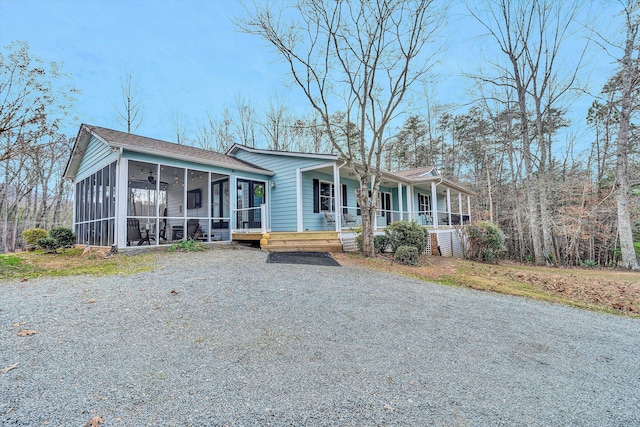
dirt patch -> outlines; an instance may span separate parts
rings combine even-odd
[[[455,284],[476,289],[522,296],[570,305],[619,313],[640,318],[640,273],[617,270],[537,267],[509,262],[498,265],[489,265],[451,258],[428,256],[422,257],[420,266],[407,266],[394,262],[393,258],[384,256],[369,259],[353,254],[336,254],[335,258],[344,266],[355,266],[366,267],[443,283]]]

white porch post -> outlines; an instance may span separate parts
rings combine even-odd
[[[414,218],[414,214],[415,210],[414,206],[413,187],[413,185],[409,185],[405,188],[407,188],[407,200],[408,218],[411,222]]]
[[[207,172],[207,197],[208,203],[206,207],[207,211],[208,224],[207,226],[208,234],[207,238],[207,242],[211,242],[213,237],[212,228],[212,207],[213,203],[212,196],[212,191],[211,172]]]
[[[468,217],[468,221],[471,222],[471,212],[470,197],[471,196],[467,195],[467,201]]]
[[[375,201],[376,205],[376,211],[374,217],[374,223],[373,225],[374,231],[377,230],[377,223],[378,211],[377,200]],[[370,188],[373,196],[374,181],[375,177],[371,175],[370,180]],[[371,201],[371,205],[373,205],[374,201],[372,196]]]
[[[265,205],[264,203],[260,205],[261,215],[261,225],[262,223],[261,232],[262,234],[266,233],[267,229],[266,224],[267,224],[266,203]]]
[[[398,195],[399,215],[399,219],[400,221],[404,220],[403,215],[403,202],[402,187],[402,183],[398,182]]]
[[[337,163],[333,163],[334,187],[335,212],[334,213],[336,232],[340,232],[342,227],[341,223],[342,221],[342,209],[341,192],[340,179],[338,167]]]
[[[297,232],[303,232],[303,208],[302,185],[302,172],[300,168],[296,168],[296,191],[297,209],[296,213],[297,219]]]
[[[463,224],[463,212],[462,197],[462,193],[458,193],[458,197],[459,213],[459,220],[461,227]]]
[[[450,188],[447,188],[446,195],[447,201],[447,207],[448,223],[450,227],[452,225],[451,210],[451,197]]]
[[[230,188],[229,194],[230,200],[230,211],[231,215],[230,222],[230,232],[232,235],[236,228],[237,218],[237,180],[236,176],[230,176],[229,182]]]
[[[118,173],[116,186],[117,196],[117,208],[115,224],[116,224],[116,234],[115,243],[118,248],[122,248],[126,247],[127,235],[126,237],[127,227],[127,198],[129,189],[128,188],[128,159],[124,158],[120,158],[118,165]]]
[[[187,206],[187,199],[188,177],[188,168],[184,167],[184,173],[183,184],[184,182],[183,191],[183,207],[182,211],[183,217],[183,239],[185,240],[188,238],[187,233],[187,213],[188,215]]]
[[[433,182],[431,183],[432,201],[432,202],[433,224],[435,228],[438,228],[439,219],[438,218],[437,194],[436,189],[436,184],[437,183]]]

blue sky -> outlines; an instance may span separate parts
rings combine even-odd
[[[119,129],[115,109],[121,102],[121,79],[128,69],[139,82],[144,118],[136,133],[166,140],[174,139],[169,117],[176,112],[183,117],[188,127],[193,130],[203,121],[208,112],[215,116],[220,114],[224,106],[234,107],[237,96],[249,99],[255,108],[264,108],[275,96],[297,114],[308,112],[308,108],[297,90],[287,88],[286,66],[275,61],[270,49],[260,39],[239,32],[229,19],[243,15],[243,7],[235,0],[180,1],[164,0],[50,0],[44,1],[22,0],[0,0],[0,46],[4,47],[13,40],[25,40],[29,42],[32,54],[45,60],[62,62],[64,70],[72,75],[72,84],[82,91],[77,104],[78,121]],[[462,70],[476,70],[485,41],[475,37],[483,31],[472,19],[461,14],[463,7],[460,3],[454,3],[452,14],[442,35],[449,39],[438,73],[436,95],[441,102],[467,103],[470,84],[460,76]],[[591,77],[596,89],[612,69],[611,59],[598,57],[593,62]],[[583,118],[590,100],[584,99],[580,106]],[[76,127],[68,132],[75,134]]]
[[[138,133],[163,139],[170,139],[169,116],[177,111],[187,117],[206,117],[206,111],[218,114],[223,104],[233,105],[238,95],[259,101],[280,92],[286,100],[289,91],[284,85],[284,68],[270,57],[268,50],[261,47],[258,40],[237,31],[229,19],[243,11],[238,2],[227,0],[197,1],[138,1],[112,0],[65,1],[51,0],[45,1],[1,0],[0,5],[0,43],[3,47],[13,40],[25,40],[29,42],[32,54],[44,59],[63,62],[63,69],[73,75],[73,84],[81,90],[77,107],[80,121],[117,129],[115,107],[121,103],[121,79],[128,69],[139,82],[144,118]]]

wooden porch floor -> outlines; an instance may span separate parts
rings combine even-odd
[[[343,252],[342,245],[338,232],[333,231],[312,231],[308,232],[274,232],[262,234],[261,232],[232,233],[232,241],[249,242],[259,242],[261,249],[274,252]]]

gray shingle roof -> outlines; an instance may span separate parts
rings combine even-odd
[[[431,166],[426,166],[428,167],[424,167],[407,170],[402,171],[398,171],[392,172],[395,174],[404,177],[411,178],[416,177],[420,177],[433,171],[435,167]]]
[[[190,159],[196,161],[208,163],[212,163],[216,165],[242,169],[253,169],[257,172],[272,174],[272,172],[260,167],[227,155],[217,152],[155,139],[97,126],[87,125],[83,125],[90,131],[112,146],[119,147],[136,151],[152,152],[170,157],[177,157]]]

